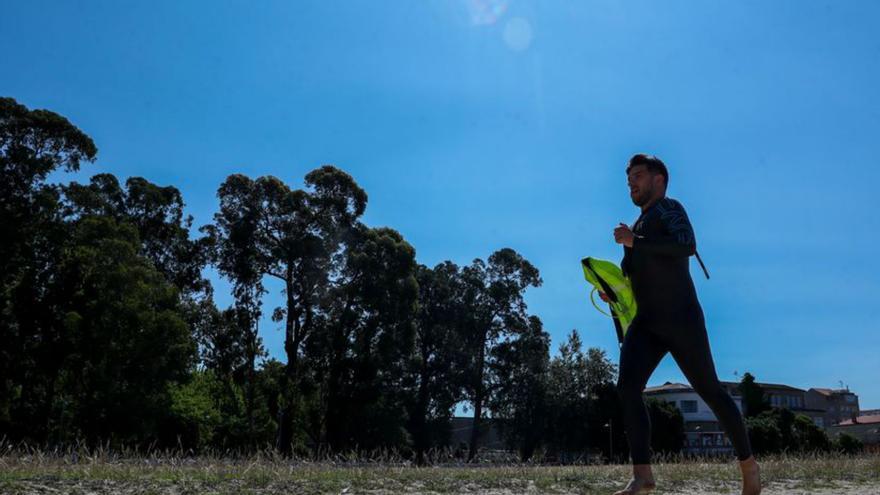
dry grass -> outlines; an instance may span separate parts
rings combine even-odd
[[[114,451],[109,448],[50,450],[0,444],[0,493],[163,494],[413,493],[485,493],[494,495],[520,493],[582,494],[610,494],[629,478],[629,467],[625,465],[578,465],[560,466],[508,463],[460,464],[447,454],[433,453],[440,462],[430,467],[415,468],[394,452],[326,456],[319,460],[287,459],[268,449],[248,456],[237,456],[230,453],[211,453],[195,456],[182,452],[156,452]],[[821,454],[769,456],[759,459],[767,489],[764,493],[867,494],[880,495],[880,455],[849,456]],[[683,459],[674,458],[658,459],[655,465],[659,493],[738,493],[738,471],[734,462],[714,459]]]

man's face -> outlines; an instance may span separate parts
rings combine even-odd
[[[638,165],[630,168],[627,177],[627,181],[630,191],[630,195],[633,202],[636,206],[642,206],[648,203],[662,187],[663,177],[659,174],[653,174],[648,170],[646,165]]]

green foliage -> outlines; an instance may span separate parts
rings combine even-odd
[[[256,354],[256,324],[261,313],[262,296],[266,293],[262,279],[268,276],[280,280],[284,286],[285,305],[273,310],[273,321],[284,321],[285,340],[284,346],[287,357],[286,370],[279,385],[283,398],[279,415],[278,447],[286,453],[291,452],[299,415],[295,410],[305,402],[296,395],[310,382],[302,361],[309,343],[321,319],[322,307],[331,289],[331,275],[340,269],[339,251],[344,242],[351,240],[358,217],[362,215],[366,206],[367,195],[348,174],[331,166],[325,166],[306,174],[305,181],[310,190],[292,190],[276,177],[262,177],[256,180],[238,174],[229,176],[219,189],[220,210],[215,216],[215,224],[203,227],[212,250],[211,258],[221,273],[232,280],[236,306],[250,317],[242,330],[248,334],[249,349],[248,359],[251,370]]]
[[[405,446],[409,442],[405,426],[407,418],[406,403],[408,366],[413,350],[419,286],[416,277],[415,251],[396,231],[387,228],[371,229],[359,225],[351,234],[340,277],[333,286],[322,312],[328,316],[309,349],[309,354],[321,379],[325,395],[325,423],[321,436],[334,449],[393,447]]]
[[[418,308],[415,320],[414,351],[408,362],[409,372],[403,384],[409,391],[407,400],[408,416],[407,426],[418,465],[424,464],[426,451],[432,446],[447,446],[450,433],[449,426],[455,405],[463,399],[463,388],[468,377],[466,371],[469,360],[468,349],[463,338],[464,332],[461,324],[464,320],[460,268],[448,260],[431,269],[423,265],[418,266],[416,274],[418,286]]]
[[[223,419],[215,400],[222,385],[211,372],[200,371],[193,374],[191,381],[185,384],[172,383],[169,387],[171,420],[174,424],[174,430],[180,439],[181,445],[186,448],[201,449],[210,446],[211,442]]]
[[[763,414],[755,417],[747,417],[745,420],[753,452],[758,455],[779,452],[783,450],[783,442],[782,433],[776,419],[771,415]]]
[[[738,386],[742,399],[746,417],[753,417],[758,415],[765,411],[770,409],[770,405],[764,394],[763,390],[755,381],[754,376],[746,372]]]
[[[473,426],[468,457],[471,462],[476,456],[480,434],[484,407],[491,396],[490,380],[491,376],[487,369],[493,348],[501,341],[529,328],[524,293],[528,287],[539,287],[542,283],[538,270],[513,249],[503,248],[489,256],[488,263],[478,258],[461,271],[462,290],[461,301],[463,310],[461,324],[464,330],[463,338],[470,350],[472,359],[468,368],[470,379],[466,381],[465,390],[473,407]]]
[[[584,353],[581,339],[576,331],[572,330],[566,341],[559,346],[559,355],[552,359],[549,365],[547,392],[546,443],[549,453],[562,461],[573,460],[587,455],[590,450],[599,450],[610,457],[613,451],[618,454],[622,452],[625,444],[624,430],[614,383],[616,376],[616,367],[602,350],[592,347]]]
[[[680,452],[684,444],[685,437],[684,428],[684,420],[680,410],[674,404],[653,398],[648,398],[646,402],[651,422],[651,447],[653,452],[661,454],[676,454]]]
[[[71,328],[58,395],[77,405],[72,417],[85,437],[96,440],[113,436],[143,442],[156,431],[156,423],[167,400],[167,384],[184,381],[195,363],[196,352],[195,343],[182,316],[177,290],[145,259],[137,255],[138,237],[133,228],[104,217],[86,217],[76,222],[67,255],[59,268],[59,280],[69,295],[70,309],[67,320],[74,323]]]
[[[829,439],[825,431],[814,423],[808,416],[802,415],[796,415],[794,422],[792,426],[795,443],[798,447],[798,450],[810,452],[819,451],[824,452],[832,449],[832,443]]]
[[[519,452],[522,461],[528,461],[543,442],[545,423],[547,416],[547,384],[549,361],[549,334],[543,330],[543,324],[537,316],[530,316],[528,323],[528,328],[523,330],[513,339],[500,343],[493,349],[489,367],[492,392],[488,404],[494,418],[503,418],[503,432],[508,444]]]
[[[0,340],[3,344],[0,348],[0,434],[15,438],[26,436],[45,438],[51,428],[49,422],[58,380],[58,359],[63,355],[65,344],[64,323],[75,324],[76,316],[67,318],[60,299],[46,289],[54,277],[54,268],[62,254],[62,247],[68,232],[60,218],[58,187],[45,184],[46,177],[56,170],[77,171],[82,162],[93,162],[98,151],[91,139],[62,116],[47,110],[30,110],[11,98],[1,97],[0,102],[0,230]]]
[[[815,425],[811,419],[804,415],[796,415],[788,409],[778,408],[772,408],[754,417],[746,418],[746,424],[753,450],[758,454],[785,452],[823,452],[831,449],[832,445],[824,430]]]
[[[862,451],[864,447],[862,441],[855,437],[847,433],[841,433],[833,444],[833,448],[845,454],[852,455],[857,454]]]

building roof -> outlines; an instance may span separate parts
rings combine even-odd
[[[658,386],[646,387],[644,391],[645,393],[668,392],[684,392],[693,391],[692,387],[688,385],[680,383],[665,382],[663,385]]]
[[[876,424],[880,423],[880,415],[866,415],[862,416],[858,416],[855,422],[851,420],[842,421],[834,426],[850,426],[860,424]]]
[[[668,381],[661,385],[646,387],[644,393],[672,392],[684,392],[693,391],[693,388],[687,384],[668,382]],[[774,389],[795,392],[806,392],[805,390],[795,387],[783,384],[754,382],[763,389]],[[855,393],[847,389],[811,388],[809,389],[829,397],[835,394],[851,394],[855,395]],[[719,381],[724,386],[726,386],[736,392],[740,383],[731,381]]]
[[[818,388],[811,388],[810,390],[816,391],[818,393],[824,396],[829,397],[836,394],[852,394],[852,392],[847,389],[840,389]]]
[[[756,382],[754,383],[762,388],[768,388],[784,390],[800,392],[806,392],[805,390],[787,385],[783,384],[768,383],[760,382]],[[738,387],[740,382],[725,381],[721,381],[722,384],[727,386]]]

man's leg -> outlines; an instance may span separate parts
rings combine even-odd
[[[649,331],[647,326],[634,322],[633,327],[628,330],[621,349],[617,390],[623,411],[627,438],[633,465],[650,465],[650,419],[643,397],[644,388],[651,375],[667,352],[666,344],[661,338]]]
[[[696,321],[693,325],[689,325],[672,334],[669,339],[670,351],[683,373],[699,396],[706,402],[718,419],[731,441],[740,461],[744,461],[752,455],[750,444],[742,416],[734,401],[718,380],[705,325]]]
[[[743,479],[742,495],[761,495],[761,486],[759,468],[752,454],[749,440],[742,416],[733,400],[720,384],[718,380],[709,344],[707,332],[703,320],[683,328],[670,339],[670,350],[674,358],[694,389],[713,411],[733,444],[738,457]]]

